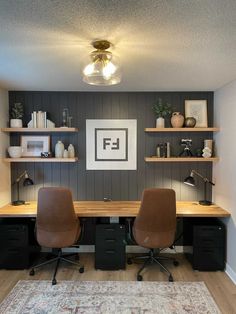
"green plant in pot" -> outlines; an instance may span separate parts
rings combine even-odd
[[[22,119],[24,114],[23,105],[20,103],[16,103],[11,107],[10,116],[10,127],[15,128],[21,128],[22,126]]]
[[[164,128],[165,126],[165,120],[164,118],[172,113],[171,106],[169,103],[165,102],[164,103],[160,97],[155,104],[154,104],[152,108],[154,113],[156,117],[156,128]]]

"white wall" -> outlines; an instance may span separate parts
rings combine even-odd
[[[213,192],[214,202],[220,206],[230,211],[231,215],[231,218],[225,219],[227,226],[227,256],[226,260],[227,262],[226,271],[234,281],[236,284],[236,181],[235,183],[236,177],[236,80],[221,88],[215,92],[214,115],[215,113],[215,125],[220,127],[220,131],[215,136],[216,151],[220,158],[219,162],[214,164],[213,169],[213,178],[216,184],[213,188]]]
[[[9,145],[9,135],[4,133],[0,132],[0,172],[1,176],[0,189],[0,207],[10,202],[11,198],[10,176],[10,165],[2,161],[2,160],[6,155],[6,150]],[[2,89],[0,89],[0,128],[5,127],[7,127],[8,117],[8,92]]]

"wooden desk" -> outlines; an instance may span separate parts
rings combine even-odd
[[[135,217],[139,211],[140,201],[113,201],[109,202],[97,201],[75,201],[74,205],[76,213],[79,217]],[[216,205],[204,206],[200,205],[196,202],[190,201],[177,201],[177,217],[229,217],[230,213]],[[7,217],[36,217],[36,212],[37,204],[35,200],[24,205],[17,206],[13,206],[10,204],[0,208],[0,218]]]

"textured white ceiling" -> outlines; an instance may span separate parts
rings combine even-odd
[[[86,0],[31,0],[0,0],[0,86],[12,90],[119,91],[208,90],[214,90],[235,79],[236,79],[236,0]],[[84,59],[92,49],[90,44],[95,39],[109,39],[114,45],[112,51],[119,57],[122,65],[123,79],[118,86],[102,87],[90,86],[84,83],[81,78],[81,71]]]

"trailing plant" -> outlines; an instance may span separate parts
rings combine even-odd
[[[24,112],[23,109],[23,105],[20,103],[15,103],[11,108],[10,114],[10,118],[13,119],[22,119],[23,117]]]
[[[171,105],[169,103],[165,102],[163,102],[161,98],[158,98],[158,99],[155,104],[154,104],[152,108],[154,113],[158,119],[159,118],[161,117],[163,118],[172,113]]]

